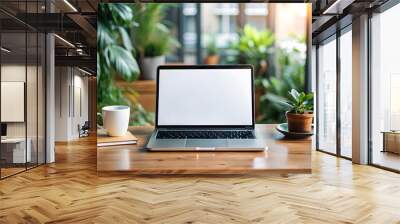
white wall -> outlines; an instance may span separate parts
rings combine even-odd
[[[44,109],[44,92],[43,85],[44,87],[43,78],[42,67],[40,67],[29,65],[14,63],[10,63],[1,65],[1,82],[24,82],[26,85],[26,106],[21,107],[22,113],[26,113],[27,117],[26,121],[20,122],[6,122],[7,126],[7,138],[24,138],[26,135],[30,143],[29,147],[31,148],[32,161],[35,162],[44,163],[45,138],[44,140],[45,131],[44,128],[45,124]],[[2,111],[12,112],[13,111],[6,111],[12,108],[1,108]],[[39,161],[35,161],[38,157]],[[1,97],[7,97],[6,95]]]
[[[55,106],[55,141],[68,141],[79,138],[78,125],[83,125],[85,121],[88,121],[88,78],[81,72],[78,69],[70,67],[56,67],[55,76],[56,76]]]
[[[68,134],[70,131],[68,120],[69,114],[69,93],[70,77],[67,75],[69,71],[67,67],[56,67],[55,70],[55,141],[65,141],[69,138]]]
[[[1,66],[1,81],[5,82],[10,81],[26,82],[25,78],[26,74],[26,70],[27,68],[29,83],[28,81],[27,94],[27,107],[34,107],[36,112],[36,106],[37,102],[36,95],[36,81],[31,78],[30,74],[36,74],[36,66],[29,66],[25,67],[25,65],[13,64],[6,64]],[[11,122],[7,124],[7,133],[8,137],[25,137],[25,122]],[[29,123],[27,128],[31,127],[36,130],[36,123],[37,117],[36,113],[31,113],[27,113],[27,119]],[[7,108],[0,108],[3,110],[7,110]],[[32,112],[34,110],[28,110],[28,112]],[[28,137],[30,137],[29,134],[28,132]]]

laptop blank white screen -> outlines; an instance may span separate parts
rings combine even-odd
[[[247,126],[252,125],[252,74],[250,68],[208,69],[160,69],[159,73],[158,112],[158,125],[183,126],[212,126]]]

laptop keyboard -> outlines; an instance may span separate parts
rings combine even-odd
[[[157,136],[158,139],[211,139],[254,139],[255,137],[252,131],[158,131]]]

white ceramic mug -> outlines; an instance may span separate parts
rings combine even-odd
[[[126,135],[128,129],[130,113],[130,107],[128,106],[123,106],[117,105],[115,106],[106,106],[102,108],[103,116],[103,123],[104,127],[107,131],[109,136],[122,136]]]

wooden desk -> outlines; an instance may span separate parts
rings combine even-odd
[[[277,173],[281,174],[296,173],[311,173],[311,139],[301,140],[284,140],[282,135],[275,131],[275,125],[257,125],[256,130],[263,134],[269,150],[262,152],[149,152],[143,148],[147,140],[153,129],[152,127],[131,127],[130,129],[133,134],[139,138],[138,145],[110,147],[97,147],[97,169],[100,174],[110,173],[143,174],[262,174]]]

